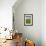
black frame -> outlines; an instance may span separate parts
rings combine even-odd
[[[33,14],[24,14],[24,26],[33,26],[33,18]],[[27,17],[31,17],[32,15],[32,24],[28,25],[25,24],[25,19],[26,15]]]

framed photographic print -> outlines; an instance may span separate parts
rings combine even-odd
[[[32,26],[33,24],[33,14],[24,14],[24,26]]]

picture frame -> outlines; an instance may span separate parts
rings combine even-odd
[[[24,26],[33,26],[33,14],[24,14]]]

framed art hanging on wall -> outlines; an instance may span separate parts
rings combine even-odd
[[[33,24],[33,14],[24,14],[24,26],[32,26]]]

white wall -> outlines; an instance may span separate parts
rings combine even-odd
[[[41,37],[42,39],[41,38],[42,42],[42,46],[46,46],[46,0],[42,0],[41,5]]]
[[[26,38],[31,39],[35,41],[36,46],[41,46],[41,0],[23,0],[17,7],[16,9],[16,5],[14,5],[13,10],[15,18],[14,17],[15,21],[15,29],[19,30],[18,31],[18,32],[22,32],[25,39]],[[24,26],[24,14],[33,14],[33,26]]]
[[[0,0],[0,27],[6,27],[10,29],[12,28],[12,8],[13,4],[17,1],[15,0]]]

